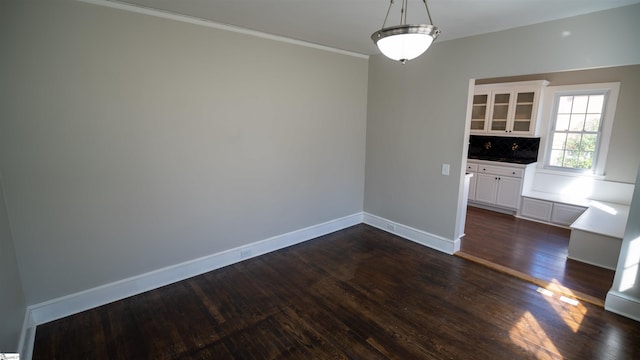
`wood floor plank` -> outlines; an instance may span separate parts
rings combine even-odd
[[[586,358],[613,359],[632,358],[640,352],[640,325],[585,302],[574,306],[538,293],[534,285],[458,257],[447,255],[365,225],[358,225],[329,235],[236,264],[142,294],[38,326],[33,359],[400,359],[532,359],[545,358],[582,359]]]

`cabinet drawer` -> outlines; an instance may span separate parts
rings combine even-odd
[[[524,173],[523,169],[518,168],[514,168],[495,166],[485,165],[479,164],[478,169],[478,173],[484,173],[503,176],[507,176],[519,178],[522,178]]]
[[[466,169],[467,172],[477,172],[478,166],[478,164],[469,164],[468,162]]]

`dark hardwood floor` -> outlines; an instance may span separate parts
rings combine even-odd
[[[536,291],[536,286],[461,258],[444,254],[362,224],[332,234],[62,319],[37,326],[33,359],[528,359],[631,359],[640,354],[640,327],[638,323],[589,304],[568,305],[556,296],[546,296]]]
[[[596,298],[603,302],[612,284],[615,273],[614,271],[572,260],[567,258],[570,230],[517,218],[513,216],[468,206],[465,234],[460,251],[523,273],[547,283],[564,287],[575,293],[582,293]]]

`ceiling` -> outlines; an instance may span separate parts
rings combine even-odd
[[[362,54],[376,54],[377,50],[370,38],[371,34],[381,28],[390,0],[178,0],[109,0],[162,11],[240,27]],[[434,24],[442,30],[438,42],[564,18],[638,3],[639,0],[428,0],[429,8]],[[429,23],[422,0],[408,0],[407,24]],[[401,0],[395,0],[386,26],[399,24]]]

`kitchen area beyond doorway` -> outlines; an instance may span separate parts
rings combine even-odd
[[[632,105],[628,100],[618,102],[619,83],[605,82],[620,79],[612,75],[619,71],[624,75],[627,69],[566,72],[477,80],[469,100],[467,124],[469,131],[466,173],[470,174],[466,223],[459,256],[524,279],[543,288],[551,288],[563,294],[602,306],[613,281],[635,182],[633,178],[617,181],[616,174],[625,170],[612,158],[606,156],[608,148],[617,149],[619,145],[609,140],[617,105],[625,108]],[[597,139],[599,145],[594,146],[589,140]],[[593,105],[580,106],[580,102]]]

